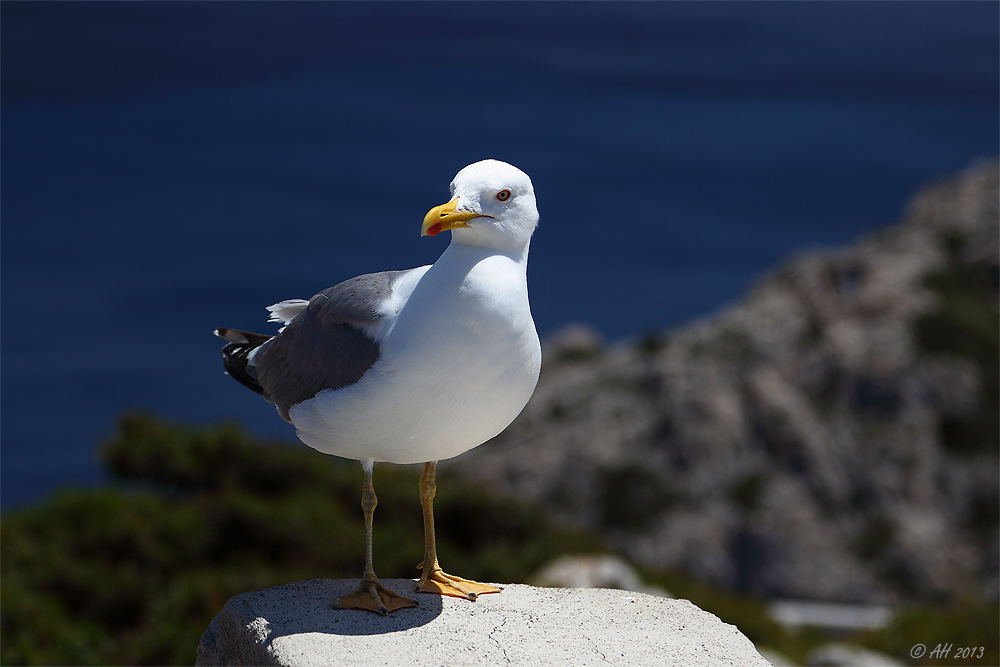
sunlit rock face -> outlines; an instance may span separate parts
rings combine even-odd
[[[314,579],[238,595],[230,599],[205,631],[197,648],[196,665],[277,665],[291,667],[330,665],[411,665],[433,667],[441,665],[575,665],[596,664],[635,667],[681,664],[695,666],[735,665],[765,667],[769,664],[737,628],[687,602],[627,590],[542,588],[518,584],[507,585],[500,594],[484,595],[474,602],[440,595],[418,595],[421,606],[398,610],[386,617],[364,611],[332,609],[329,602],[357,586],[357,580]],[[393,579],[382,582],[394,590],[412,590],[413,580]]]

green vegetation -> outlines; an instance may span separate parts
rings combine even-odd
[[[766,490],[768,482],[767,476],[763,473],[750,473],[734,482],[729,489],[728,496],[732,502],[746,512],[751,513],[758,508]]]
[[[192,664],[200,635],[228,598],[239,593],[310,578],[355,578],[363,568],[363,533],[360,499],[362,471],[357,463],[324,456],[302,446],[256,443],[234,425],[196,431],[141,416],[124,417],[118,434],[102,448],[105,462],[124,483],[115,489],[65,493],[42,505],[4,515],[0,545],[0,663],[12,664]],[[592,552],[602,548],[596,539],[547,527],[536,510],[513,502],[493,500],[480,489],[442,474],[436,501],[439,556],[450,571],[485,581],[524,581],[545,562],[564,553]],[[415,577],[423,553],[421,513],[417,496],[417,469],[379,464],[373,476],[379,503],[375,516],[374,549],[376,570],[382,578]]]
[[[947,450],[958,455],[1000,451],[1000,311],[998,307],[997,267],[983,264],[969,264],[953,259],[946,268],[927,277],[924,284],[937,295],[938,309],[918,319],[916,323],[917,341],[924,352],[935,354],[952,354],[968,359],[979,368],[982,382],[980,404],[977,409],[965,414],[945,415],[939,429],[942,444]],[[942,241],[953,256],[959,254],[956,248],[963,242],[957,237],[949,237]]]
[[[657,476],[642,466],[631,464],[626,466],[600,469],[598,479],[599,505],[601,509],[601,519],[604,526],[611,528],[641,529],[648,526],[662,511],[675,503],[676,497]]]
[[[882,556],[891,546],[895,538],[895,525],[885,517],[877,514],[868,519],[863,529],[852,546],[855,553],[863,561],[873,561]]]
[[[908,665],[954,665],[959,664],[1000,665],[1000,611],[995,604],[980,602],[965,602],[942,610],[923,606],[907,608],[898,613],[890,627],[880,631],[863,633],[852,639],[856,643],[895,656]],[[951,644],[953,648],[947,658],[930,657],[933,649],[939,645]],[[910,655],[910,650],[917,642],[927,646],[927,653],[916,661]],[[956,657],[956,649],[976,647],[975,659]],[[978,646],[983,648],[982,657],[978,651]]]

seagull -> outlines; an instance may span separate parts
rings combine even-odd
[[[515,167],[497,160],[484,160],[463,168],[450,184],[451,200],[430,210],[424,218],[420,236],[432,236],[451,230],[451,243],[433,265],[361,275],[324,290],[307,300],[291,299],[269,306],[270,320],[284,325],[272,336],[219,327],[214,333],[225,340],[223,360],[226,373],[276,406],[279,415],[294,426],[301,441],[319,452],[361,461],[364,472],[362,503],[365,526],[365,568],[358,589],[334,602],[334,608],[369,610],[383,615],[418,603],[381,585],[373,569],[372,522],[377,500],[372,483],[373,463],[424,464],[419,484],[419,497],[423,512],[425,554],[415,591],[475,599],[479,594],[500,592],[500,588],[446,574],[438,564],[433,509],[438,461],[460,455],[501,433],[519,414],[535,390],[541,363],[541,350],[528,302],[526,267],[530,240],[539,219],[530,177]]]

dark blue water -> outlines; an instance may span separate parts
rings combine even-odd
[[[455,4],[19,3],[5,0],[0,7],[2,290],[2,506],[9,509],[64,487],[102,482],[94,448],[127,408],[198,423],[236,418],[261,435],[293,436],[271,407],[223,375],[213,326],[224,325],[270,332],[264,306],[286,298],[303,297],[358,273],[432,263],[448,241],[417,236],[424,212],[447,199],[450,177],[466,164],[490,156],[513,163],[533,177],[543,221],[532,243],[529,277],[534,318],[543,336],[570,322],[589,322],[612,340],[680,324],[736,299],[759,274],[798,249],[841,244],[897,218],[914,189],[998,151],[999,4],[995,3],[483,3]]]

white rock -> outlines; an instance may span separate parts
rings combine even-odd
[[[315,579],[234,596],[208,627],[197,650],[197,665],[285,665],[289,666],[338,665],[636,665],[709,665],[768,666],[749,640],[736,629],[687,601],[606,589],[556,589],[514,584],[505,586],[502,593],[482,596],[475,602],[447,597],[417,594],[420,607],[400,610],[385,618],[365,611],[331,609],[330,602],[357,586],[357,580]],[[395,579],[382,582],[391,589],[409,595],[413,581]]]
[[[574,588],[605,588],[639,592],[662,597],[672,597],[666,589],[644,583],[634,569],[620,557],[608,554],[596,555],[564,555],[552,561],[542,568],[532,579],[531,583],[537,586],[547,587],[551,586]]]
[[[839,643],[831,643],[818,648],[810,654],[807,660],[810,667],[902,667],[902,663],[885,654],[849,644]]]

